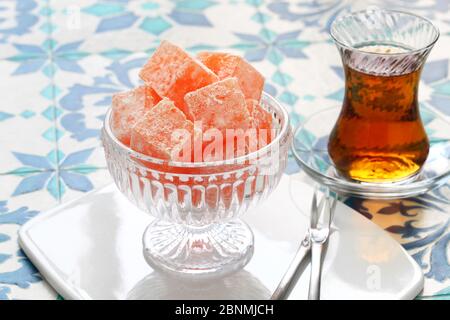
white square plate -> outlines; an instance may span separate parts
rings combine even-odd
[[[171,278],[151,269],[143,259],[141,239],[144,229],[153,220],[149,215],[139,210],[124,197],[113,184],[95,191],[79,199],[58,207],[31,220],[20,229],[19,242],[24,251],[48,282],[66,299],[267,299],[275,289],[292,259],[307,228],[308,221],[307,214],[313,189],[299,177],[285,175],[276,190],[264,203],[246,214],[244,218],[253,230],[255,237],[255,254],[246,268],[228,277],[201,283]],[[336,209],[334,227],[327,250],[323,268],[322,299],[412,299],[423,289],[423,277],[421,269],[399,244],[383,230],[344,204],[339,203]],[[290,298],[295,299],[306,299],[308,290],[309,267],[306,267]]]

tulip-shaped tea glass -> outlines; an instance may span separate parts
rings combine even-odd
[[[345,77],[345,94],[341,112],[330,136],[328,147],[329,154],[338,172],[344,177],[351,180],[376,183],[405,181],[415,177],[427,158],[429,150],[429,142],[420,117],[418,99],[418,89],[421,71],[428,55],[439,36],[439,30],[426,18],[403,12],[377,9],[358,12],[341,17],[334,21],[331,27],[331,34],[339,50],[344,67]]]
[[[291,132],[287,112],[269,95],[263,94],[261,106],[272,115],[273,130],[271,143],[257,151],[241,157],[225,161],[203,162],[169,162],[141,154],[125,146],[113,135],[110,125],[111,111],[106,114],[102,136],[108,168],[118,188],[133,204],[156,217],[143,234],[144,257],[151,266],[170,273],[189,275],[210,275],[225,274],[242,268],[251,258],[253,251],[253,235],[247,224],[239,219],[241,215],[272,192],[278,183],[286,165],[288,151],[291,139]]]

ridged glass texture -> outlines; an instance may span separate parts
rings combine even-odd
[[[432,47],[439,37],[439,32],[433,24],[428,20],[416,15],[399,11],[374,9],[356,12],[337,19],[331,26],[331,34],[339,49],[344,63],[354,69],[367,73],[377,75],[400,75],[410,73],[421,67],[425,61]]]

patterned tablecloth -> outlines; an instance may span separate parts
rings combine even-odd
[[[98,136],[104,114],[111,101],[111,94],[134,86],[139,82],[137,72],[161,40],[168,39],[193,52],[201,50],[222,50],[241,54],[258,68],[267,79],[265,90],[279,99],[291,112],[293,125],[320,109],[340,105],[343,91],[343,80],[340,58],[328,34],[330,23],[339,14],[373,5],[405,9],[431,18],[441,30],[441,38],[432,53],[423,75],[420,91],[420,101],[450,119],[450,80],[448,76],[450,52],[450,2],[446,0],[395,0],[379,2],[368,1],[330,0],[277,1],[273,0],[188,0],[182,1],[114,0],[1,0],[0,5],[0,216],[0,299],[55,299],[59,296],[42,278],[17,245],[17,231],[26,221],[44,211],[110,182]],[[387,230],[404,246],[422,267],[426,278],[425,288],[421,298],[450,299],[450,189],[447,185],[421,197],[398,201],[368,201],[349,199],[349,204]],[[287,173],[300,171],[291,159]]]

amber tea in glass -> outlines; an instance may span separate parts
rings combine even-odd
[[[439,34],[437,29],[426,19],[407,13],[385,10],[369,10],[351,14],[336,20],[332,25],[331,34],[337,45],[343,62],[345,75],[345,92],[341,112],[331,133],[328,146],[329,154],[338,172],[346,178],[364,182],[395,182],[414,177],[420,170],[427,158],[429,149],[429,142],[419,113],[418,90],[421,72],[426,59]]]

